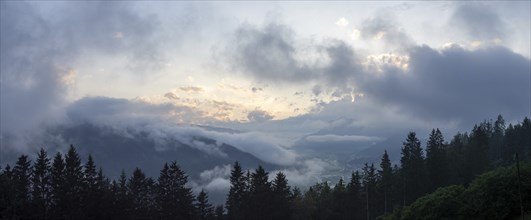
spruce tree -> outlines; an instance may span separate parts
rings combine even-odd
[[[347,199],[349,206],[348,219],[362,219],[366,217],[365,212],[362,212],[362,201],[360,193],[362,189],[361,182],[361,176],[358,170],[354,172],[352,172],[351,178],[348,184],[347,185]]]
[[[474,179],[476,175],[480,174],[488,169],[490,165],[489,156],[489,145],[490,127],[489,123],[484,122],[479,125],[475,125],[469,138],[469,142],[466,146],[464,150],[464,154],[466,159],[464,164],[465,168],[465,183],[468,183]]]
[[[342,177],[341,177],[338,182],[334,187],[332,194],[333,200],[333,214],[332,218],[337,219],[348,219],[349,217],[348,196],[346,187]]]
[[[200,193],[198,195],[196,200],[195,207],[197,214],[198,219],[201,220],[213,220],[215,217],[214,211],[214,207],[209,203],[208,198],[208,194],[202,189]]]
[[[35,162],[33,167],[32,188],[33,188],[32,195],[32,202],[34,210],[33,218],[40,219],[47,219],[48,215],[48,212],[51,201],[50,168],[50,161],[45,150],[41,148],[38,154]]]
[[[429,192],[434,191],[438,187],[447,185],[448,177],[447,172],[446,149],[444,143],[444,139],[442,134],[439,129],[433,129],[429,137],[426,148],[426,167],[429,180],[429,188],[426,190]]]
[[[194,198],[191,189],[186,186],[187,182],[187,177],[174,160],[169,167],[166,163],[161,171],[158,181],[157,202],[159,207],[160,217],[163,219],[192,219],[194,216],[194,209],[193,204]]]
[[[401,162],[401,168],[403,180],[404,193],[403,197],[405,205],[413,202],[417,198],[423,195],[426,191],[425,187],[427,183],[427,179],[424,161],[424,157],[420,142],[417,138],[415,132],[410,132],[406,140],[403,144]]]
[[[393,172],[387,150],[385,150],[380,163],[380,170],[378,170],[379,180],[378,188],[382,191],[383,195],[383,206],[384,214],[386,214],[389,210],[389,204],[390,206],[389,199],[389,192],[391,188],[393,181]]]
[[[239,163],[235,162],[231,170],[230,183],[231,185],[227,196],[226,203],[227,215],[227,219],[232,220],[242,220],[246,219],[244,215],[244,207],[246,203],[247,192],[247,188],[246,179]]]
[[[76,150],[73,145],[71,145],[65,156],[65,164],[64,177],[65,183],[66,203],[67,209],[65,212],[67,218],[73,218],[77,219],[81,218],[84,214],[82,208],[82,199],[79,197],[82,193],[84,184],[83,183],[83,169],[80,158]]]
[[[62,155],[58,152],[54,158],[52,164],[50,175],[51,190],[52,198],[52,203],[51,210],[52,218],[58,219],[59,218],[64,218],[63,214],[67,208],[67,202],[65,175],[65,164]]]
[[[32,173],[31,161],[29,160],[27,155],[21,155],[18,159],[13,169],[13,183],[14,181],[16,199],[15,206],[16,207],[15,214],[17,216],[24,219],[29,217],[30,213],[28,213],[30,206],[31,177]]]
[[[291,190],[285,175],[281,172],[278,172],[275,177],[272,183],[273,203],[272,202],[273,208],[273,219],[289,219],[292,213],[291,204]]]
[[[83,173],[82,196],[82,209],[85,213],[87,218],[93,219],[100,214],[101,205],[102,201],[103,191],[101,184],[102,184],[101,180],[98,178],[98,174],[96,170],[96,166],[91,155],[89,154],[87,162],[84,167]]]
[[[224,213],[224,209],[223,205],[219,205],[215,207],[215,212],[216,218],[214,219],[219,220],[224,220],[225,218]]]
[[[9,219],[13,219],[14,217],[15,199],[16,201],[15,188],[11,167],[7,164],[0,174],[0,218]]]
[[[150,179],[146,178],[145,174],[139,168],[135,168],[132,175],[127,184],[127,194],[130,195],[131,201],[131,215],[136,219],[146,219],[150,217],[150,208],[152,201],[150,201],[152,196]]]
[[[253,219],[259,220],[266,219],[272,219],[272,193],[271,184],[268,180],[268,174],[262,166],[259,166],[251,175],[251,182],[249,196],[249,201],[248,218]]]
[[[15,186],[13,182],[13,177],[12,173],[11,168],[9,164],[2,170],[1,168],[0,177],[0,218],[8,219],[12,219],[14,218],[15,198],[16,198],[15,191]]]
[[[362,167],[363,173],[362,181],[363,185],[363,190],[362,194],[364,195],[364,206],[366,213],[367,219],[373,219],[377,216],[376,213],[376,209],[375,205],[377,196],[376,185],[377,187],[377,177],[376,170],[373,163],[369,166],[366,162],[363,168]]]
[[[502,153],[505,131],[506,127],[505,126],[505,121],[501,115],[498,115],[497,119],[494,124],[494,132],[490,142],[490,151],[491,161],[497,166],[501,165],[503,160]]]

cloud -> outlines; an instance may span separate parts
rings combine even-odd
[[[128,120],[133,120],[130,124],[136,124],[140,125],[147,124],[151,122],[158,123],[167,120],[184,123],[202,119],[204,118],[201,112],[189,107],[175,105],[170,103],[154,104],[149,103],[142,100],[133,100],[103,97],[85,97],[69,105],[66,109],[66,114],[69,120],[74,123],[87,123],[109,125],[121,125],[130,123]]]
[[[194,86],[182,86],[184,87],[179,87],[179,89],[185,92],[190,93],[199,93],[204,91],[204,89],[200,87]]]
[[[333,170],[337,170],[338,166],[337,162],[314,158],[300,161],[295,165],[289,168],[283,169],[281,170],[271,171],[269,175],[270,179],[274,179],[276,173],[281,172],[285,174],[288,181],[291,186],[306,187],[314,184],[317,182],[321,182],[324,175],[329,174]]]
[[[234,69],[257,80],[281,83],[322,83],[326,85],[339,86],[346,91],[351,84],[351,79],[362,72],[361,60],[351,47],[341,40],[329,40],[322,44],[317,44],[302,40],[298,38],[290,27],[276,22],[272,22],[260,27],[248,24],[243,24],[235,31],[232,40],[228,41],[227,49],[222,57],[227,57],[227,62]],[[309,42],[311,43],[297,43],[300,42]]]
[[[191,122],[216,123],[215,119],[206,117],[195,109],[189,107],[176,105],[168,103],[154,104],[139,100],[132,100],[103,97],[87,97],[73,103],[67,109],[68,120],[74,123],[89,123],[107,126],[126,132],[142,133],[154,140],[160,150],[165,150],[166,142],[175,139],[188,144],[209,154],[224,155],[217,149],[224,143],[231,145],[244,152],[249,153],[266,162],[281,165],[289,165],[294,163],[297,157],[295,153],[280,146],[275,138],[259,132],[229,133],[202,129],[201,127],[184,125]],[[216,140],[216,144],[208,144],[197,139],[203,137]]]
[[[252,122],[262,122],[270,120],[274,117],[268,113],[268,112],[260,110],[255,110],[250,112],[249,112],[247,116],[248,120]]]
[[[83,62],[77,59],[83,54],[91,54],[95,52],[109,55],[126,54],[130,57],[126,65],[132,68],[152,68],[160,58],[152,37],[152,32],[156,24],[153,17],[146,18],[134,13],[129,5],[117,2],[82,2],[59,4],[53,3],[47,6],[60,8],[61,13],[50,15],[55,12],[40,7],[40,3],[26,2],[0,2],[1,17],[0,21],[1,29],[1,68],[0,94],[1,106],[1,135],[15,135],[20,142],[33,132],[37,132],[43,123],[55,123],[60,122],[64,119],[63,108],[71,91],[76,84],[77,74],[74,65]],[[14,147],[22,147],[24,143],[1,143]]]
[[[410,47],[415,45],[415,41],[400,27],[400,25],[395,22],[392,15],[387,14],[369,18],[362,22],[359,32],[353,32],[353,36],[359,34],[363,38],[368,41],[377,40],[381,40],[385,42],[386,48],[388,50],[396,49],[400,51],[403,51]]]
[[[390,106],[397,106],[403,114],[423,118],[454,119],[477,122],[488,118],[492,118],[499,114],[520,118],[529,113],[530,87],[529,81],[530,63],[528,59],[503,47],[495,47],[473,50],[456,47],[438,50],[425,46],[420,46],[411,49],[409,55],[409,69],[387,68],[383,76],[370,78],[359,85],[361,89],[367,98],[378,100],[381,107]]]
[[[448,24],[457,28],[474,40],[485,40],[504,39],[507,37],[508,33],[507,25],[496,12],[493,8],[481,3],[467,3],[465,4],[461,4],[456,7]]]
[[[220,178],[215,178],[204,187],[206,190],[215,191],[225,191],[229,189],[230,189],[230,182],[228,179]]]
[[[343,27],[349,26],[348,25],[349,23],[347,19],[343,17],[339,19],[338,20],[335,24],[338,26]]]
[[[316,142],[339,142],[343,141],[358,142],[374,142],[381,141],[382,139],[378,137],[369,136],[351,135],[338,135],[328,134],[326,135],[313,135],[305,137],[306,140]]]
[[[238,50],[232,51],[232,57],[238,57],[231,63],[243,73],[260,81],[292,83],[307,83],[310,93],[321,95],[326,91],[325,96],[330,96],[328,100],[313,98],[315,102],[314,110],[307,113],[318,118],[335,118],[339,115],[355,118],[366,117],[358,121],[367,126],[375,127],[368,122],[370,118],[374,124],[381,124],[380,129],[386,129],[386,125],[378,115],[387,115],[391,121],[403,122],[402,127],[420,127],[433,126],[434,121],[453,128],[468,129],[471,123],[494,117],[499,113],[516,120],[529,114],[529,76],[530,68],[529,59],[504,47],[498,46],[485,46],[468,49],[456,45],[449,47],[438,49],[425,45],[419,45],[396,23],[380,16],[365,20],[361,27],[361,34],[366,39],[378,36],[385,40],[386,44],[396,46],[401,54],[376,55],[356,53],[353,47],[340,40],[330,39],[321,43],[302,46],[296,42],[299,38],[294,31],[285,25],[274,23],[259,27],[245,25],[236,30],[236,39],[245,38],[240,42],[230,42]],[[309,65],[294,58],[301,47],[314,47],[327,56],[317,58],[326,60],[325,65]],[[344,102],[348,100],[360,99],[352,105]],[[254,58],[250,51],[259,51]],[[463,6],[462,10],[476,10]],[[352,110],[345,113],[345,106]],[[329,115],[325,112],[336,112]]]
[[[199,177],[199,185],[207,190],[212,191],[222,191],[227,192],[230,187],[230,183],[229,179],[232,166],[229,164],[222,166],[217,166],[210,170],[206,170],[200,173]]]

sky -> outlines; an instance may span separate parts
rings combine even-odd
[[[247,131],[248,135],[231,139],[250,145],[246,138],[274,143],[272,152],[268,147],[247,149],[275,161],[276,155],[284,155],[279,163],[291,163],[293,156],[285,150],[302,138],[316,141],[373,141],[410,130],[426,133],[437,126],[449,135],[459,131],[467,131],[476,123],[503,115],[508,122],[516,122],[531,115],[530,31],[531,11],[530,1],[443,2],[356,1],[350,2],[329,2],[311,1],[209,2],[161,1],[155,2],[89,1],[1,1],[1,8],[1,95],[1,134],[3,147],[23,150],[30,136],[39,134],[46,126],[84,121],[97,124],[128,126],[165,125],[156,127],[199,125]]]

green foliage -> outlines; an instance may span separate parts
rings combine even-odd
[[[454,219],[458,218],[459,209],[462,205],[460,197],[464,190],[464,187],[460,185],[454,185],[446,187],[439,188],[434,192],[428,195],[421,197],[418,199],[404,210],[401,217],[403,219],[435,219]]]
[[[464,205],[460,212],[469,217],[504,219],[510,219],[519,215],[520,211],[517,175],[517,171],[514,165],[509,167],[502,167],[490,172],[484,173],[473,181],[467,189],[463,196]],[[521,167],[521,187],[525,209],[527,213],[531,211],[531,164],[526,164]]]
[[[436,191],[420,198],[410,205],[402,209],[396,209],[392,214],[384,216],[380,219],[514,219],[520,215],[520,210],[517,175],[515,166],[501,167],[497,169],[483,174],[474,179],[467,189],[461,185],[454,185],[437,189]],[[531,164],[526,164],[521,167],[522,196],[524,204],[525,214],[531,212]]]

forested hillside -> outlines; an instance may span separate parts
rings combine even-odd
[[[195,195],[188,183],[188,176],[180,167],[177,161],[167,163],[163,166],[157,179],[148,178],[139,167],[131,174],[122,173],[119,179],[113,180],[108,179],[90,155],[84,164],[73,146],[64,154],[48,155],[43,148],[32,162],[27,155],[21,155],[15,165],[3,167],[0,176],[0,219],[373,219],[380,218],[389,219],[492,218],[503,219],[520,216],[520,206],[524,207],[526,213],[531,212],[531,147],[531,121],[527,118],[518,124],[506,126],[500,115],[495,122],[486,121],[475,126],[470,133],[456,134],[448,143],[439,129],[433,129],[424,149],[415,132],[410,132],[403,143],[400,164],[391,164],[387,152],[383,152],[380,164],[367,164],[360,170],[353,171],[351,176],[336,183],[320,182],[304,190],[289,186],[287,177],[280,171],[270,180],[268,172],[261,166],[253,170],[243,170],[238,161],[233,164],[230,179],[231,186],[225,205],[213,206],[208,200],[208,192],[202,191]],[[516,153],[523,164],[519,179],[514,165]]]

